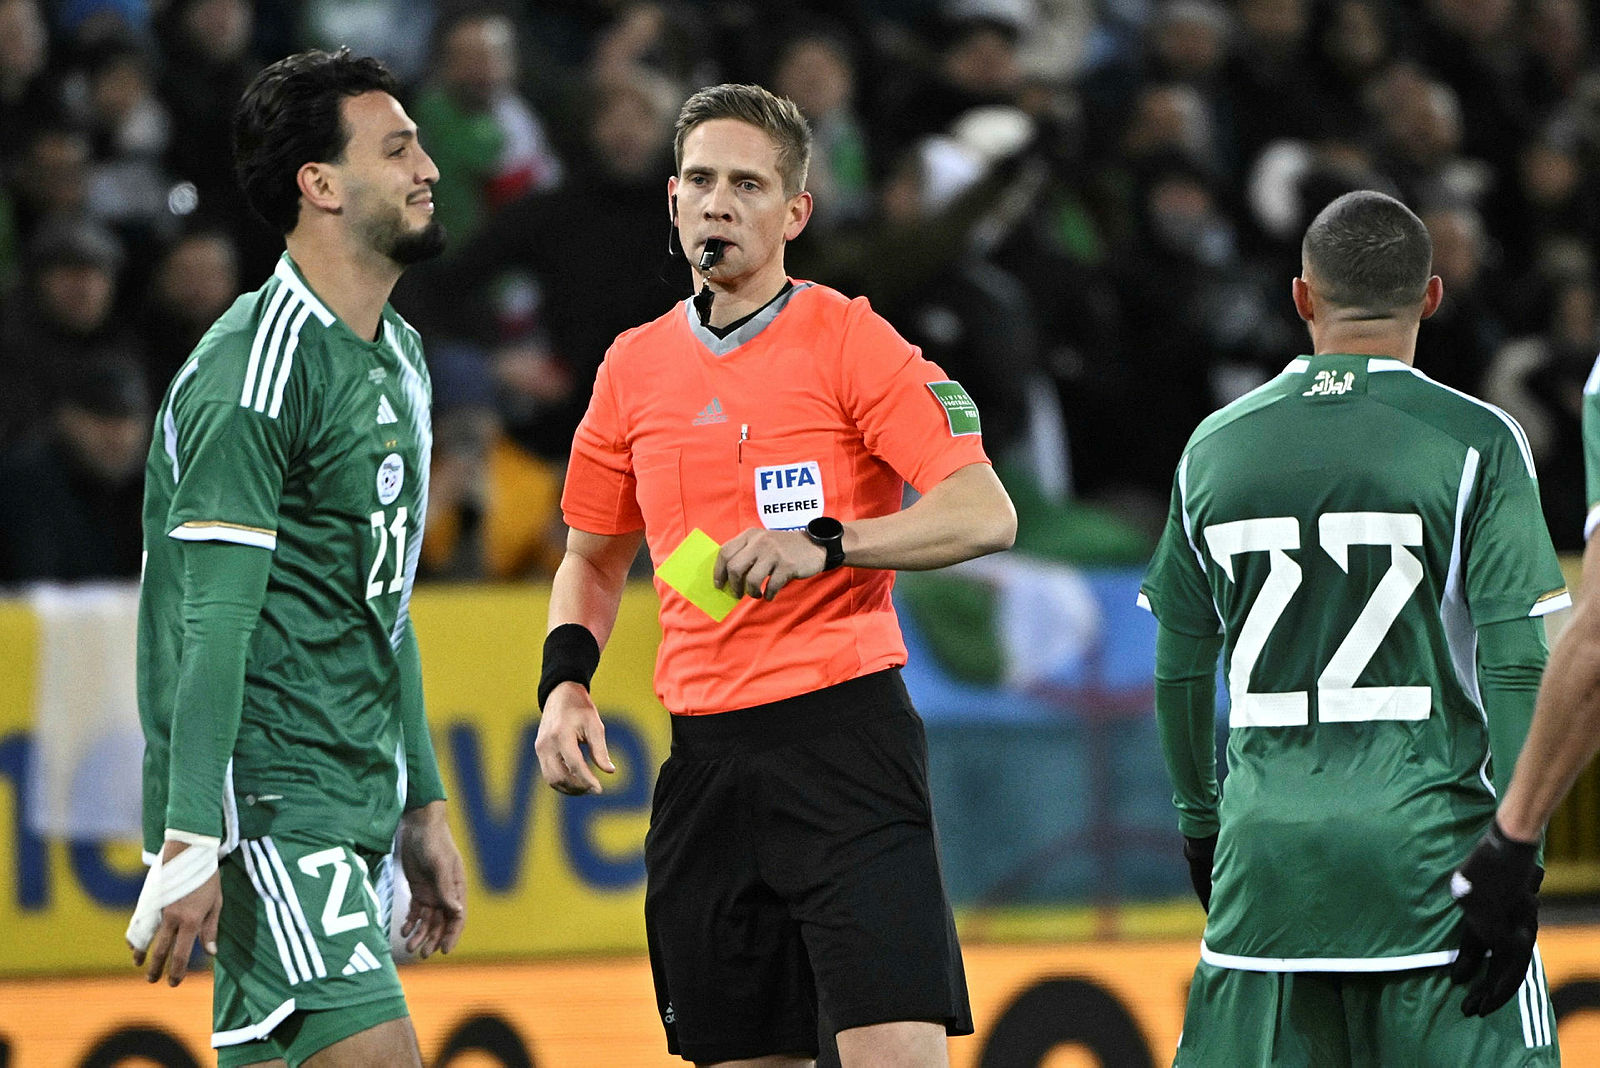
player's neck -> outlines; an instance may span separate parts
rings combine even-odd
[[[317,297],[359,337],[365,340],[376,340],[380,326],[383,309],[402,271],[398,264],[369,250],[359,249],[335,235],[302,226],[286,238],[289,254]]]
[[[714,296],[708,324],[719,329],[762,308],[780,292],[788,280],[781,261],[745,278],[735,280],[731,286],[724,286],[714,278],[710,283]],[[694,277],[697,293],[705,285],[704,277],[695,271]]]
[[[1391,357],[1409,365],[1414,365],[1417,325],[1398,326],[1388,323],[1347,322],[1330,324],[1312,331],[1313,351],[1316,355],[1339,354]]]

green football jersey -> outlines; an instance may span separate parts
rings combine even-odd
[[[1201,956],[1218,966],[1265,970],[1372,971],[1428,966],[1450,960],[1458,919],[1447,884],[1450,873],[1480,836],[1494,812],[1488,729],[1475,666],[1477,626],[1547,613],[1570,602],[1540,509],[1533,459],[1520,427],[1502,411],[1435,382],[1398,359],[1321,354],[1295,360],[1273,380],[1206,419],[1191,437],[1178,468],[1168,522],[1141,589],[1141,599],[1168,629],[1198,637],[1221,633],[1229,696],[1228,775],[1222,793],[1214,891]]]
[[[286,253],[263,288],[239,298],[205,335],[170,385],[159,409],[147,466],[138,653],[139,709],[147,740],[144,780],[145,850],[159,851],[165,827],[208,828],[227,842],[288,830],[317,830],[377,852],[388,850],[407,792],[398,653],[409,624],[408,605],[422,540],[431,447],[429,379],[417,333],[386,305],[377,341],[361,340],[316,297]],[[266,600],[248,646],[240,727],[221,797],[168,796],[171,725],[183,646],[182,595],[183,541],[219,541],[272,550]]]
[[[1585,542],[1600,523],[1600,359],[1598,357],[1584,386],[1581,414],[1582,437],[1585,463],[1587,512],[1583,531]]]

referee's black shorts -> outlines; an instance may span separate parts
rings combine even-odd
[[[956,930],[943,886],[929,800],[925,734],[896,668],[782,701],[708,716],[673,717],[673,748],[658,777],[647,844],[646,927],[658,1003],[671,1052],[701,1063],[785,1053],[816,1055],[819,1006],[835,1030],[903,1020],[934,1021],[956,1036],[973,1030]]]

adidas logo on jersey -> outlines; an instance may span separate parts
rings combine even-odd
[[[379,425],[398,422],[397,416],[389,400],[386,395],[380,395],[376,421]]]
[[[728,420],[719,399],[714,397],[706,407],[692,419],[692,424],[697,426],[728,422]]]
[[[346,976],[377,970],[381,968],[381,964],[373,952],[362,942],[358,942],[349,960],[342,970],[342,974]]]

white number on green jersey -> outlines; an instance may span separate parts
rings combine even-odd
[[[1343,572],[1349,573],[1349,548],[1353,545],[1389,546],[1392,562],[1349,631],[1318,678],[1319,722],[1427,719],[1431,712],[1432,694],[1428,686],[1354,686],[1423,577],[1422,562],[1406,547],[1422,545],[1422,517],[1411,513],[1339,512],[1318,517],[1318,542]],[[1251,552],[1268,552],[1269,572],[1239,631],[1229,666],[1230,726],[1303,726],[1310,722],[1307,692],[1251,693],[1248,684],[1265,644],[1302,582],[1302,567],[1286,554],[1301,548],[1299,521],[1291,517],[1273,517],[1214,524],[1203,531],[1210,554],[1230,581],[1234,581],[1233,556]]]
[[[402,589],[408,514],[407,507],[400,506],[391,522],[383,510],[372,512],[370,519],[374,538],[378,540],[378,551],[369,574],[366,593],[368,599],[387,593],[395,593]],[[391,540],[393,544],[393,575],[387,582],[387,591],[381,573],[391,551]]]
[[[332,883],[320,917],[324,935],[329,937],[367,925],[369,921],[364,910],[340,914],[339,909],[344,900],[352,872],[352,867],[341,848],[334,847],[315,852],[300,858],[298,865],[302,872],[313,878],[320,878],[318,873],[322,868],[331,866],[333,870]]]

